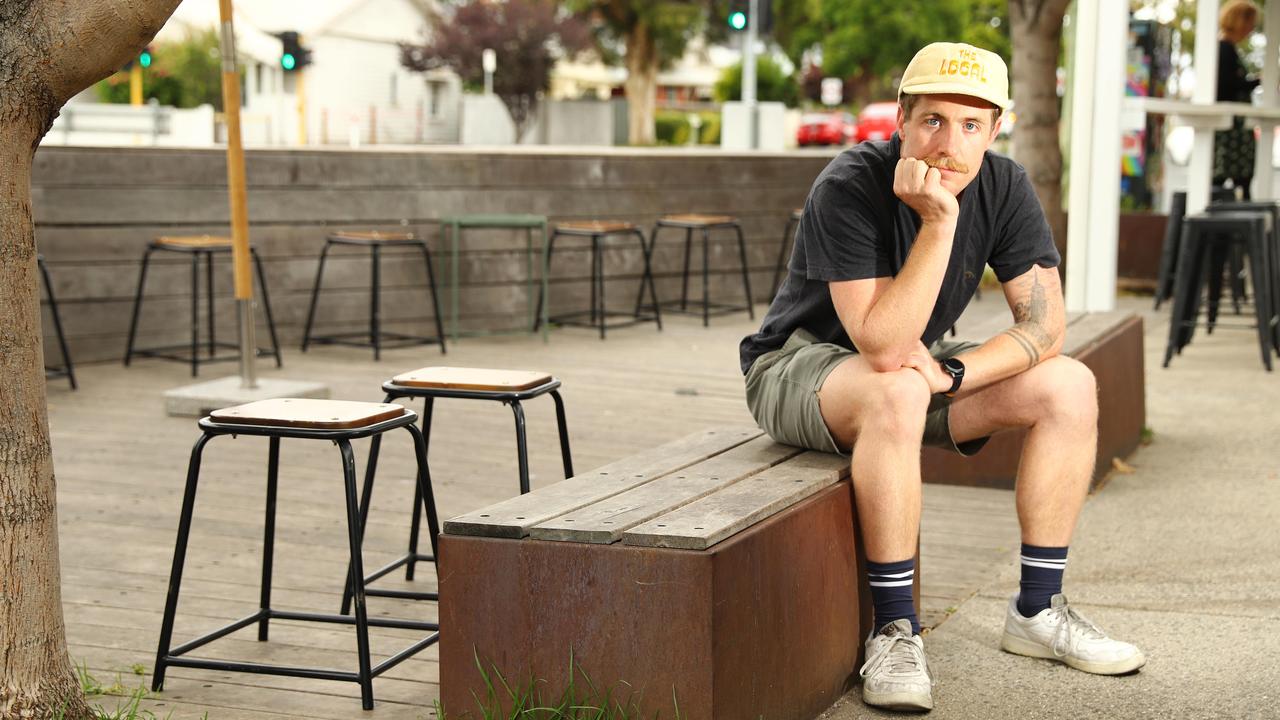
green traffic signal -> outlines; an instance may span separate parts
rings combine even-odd
[[[747,25],[747,13],[740,11],[731,12],[728,18],[728,22],[731,28],[738,31],[745,29]]]
[[[296,65],[296,57],[291,53],[284,53],[281,58],[281,65],[284,70],[293,70]]]
[[[149,68],[152,63],[152,56],[149,50],[144,50],[139,57],[139,65],[143,68]]]

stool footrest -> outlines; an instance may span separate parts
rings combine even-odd
[[[599,329],[601,325],[600,320],[593,321],[589,319],[592,313],[588,310],[584,310],[548,317],[548,323],[558,325]],[[627,317],[626,321],[604,324],[605,329],[623,328],[639,324],[658,321],[658,316],[651,313],[638,316],[633,312],[625,311],[610,311],[603,312],[603,317]],[[595,316],[599,319],[602,313],[597,312]],[[577,319],[587,316],[587,320]]]
[[[364,581],[366,585],[382,577],[412,561],[433,562],[435,558],[431,555],[418,553],[419,554],[407,554],[392,562],[365,576]],[[370,594],[368,590],[365,594]]]
[[[680,300],[673,300],[660,303],[664,313],[703,316],[703,303],[699,301],[689,301],[682,309]],[[751,310],[747,305],[736,305],[721,303],[711,302],[707,304],[709,316],[716,316]]]
[[[187,344],[146,348],[136,348],[131,351],[133,356],[174,360],[186,363],[191,361],[191,345]],[[210,357],[200,355],[201,351],[208,350],[208,343],[201,343],[197,351],[198,363],[221,362],[239,360],[240,355],[217,355]],[[214,348],[221,349],[239,350],[239,345],[232,343],[219,342],[214,344]],[[274,357],[274,352],[268,348],[258,347],[257,352],[258,357]]]
[[[341,345],[355,347],[373,347],[373,342],[369,339],[369,334],[366,330],[357,332],[310,337],[308,343],[326,345]],[[383,349],[394,349],[429,344],[442,344],[442,338],[409,335],[400,333],[382,332],[379,338],[400,341],[389,345],[379,342]],[[357,340],[353,338],[365,338],[362,340]]]

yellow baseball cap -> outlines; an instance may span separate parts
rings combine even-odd
[[[992,103],[1004,111],[1012,105],[1008,91],[1008,72],[1006,64],[998,54],[964,43],[937,42],[928,45],[917,52],[904,71],[899,88],[899,94],[961,94],[976,97]]]

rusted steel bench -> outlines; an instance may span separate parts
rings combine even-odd
[[[1112,468],[1112,458],[1126,458],[1140,443],[1145,422],[1143,323],[1141,317],[1133,313],[1117,311],[1098,313],[1074,313],[1070,314],[1062,354],[1079,360],[1091,369],[1096,378],[1099,392],[1099,433],[1095,475],[1095,484]],[[926,448],[922,457],[922,474],[925,482],[1013,489],[1019,459],[1026,431],[998,433],[976,457],[964,458],[941,450]],[[960,338],[982,341],[1000,332],[1012,323],[1006,315],[980,325],[960,328]]]
[[[617,687],[623,701],[633,693],[643,717],[674,717],[673,693],[683,717],[727,719],[809,719],[828,707],[854,682],[872,616],[846,458],[778,445],[754,428],[730,428],[697,434],[446,522],[440,540],[441,694],[446,712],[475,711],[473,695],[486,697],[476,659],[512,680],[538,678],[543,696],[560,697],[571,655],[598,688]]]

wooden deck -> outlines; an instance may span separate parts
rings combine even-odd
[[[72,658],[102,681],[135,686],[150,681],[188,454],[198,434],[193,420],[165,417],[162,391],[191,383],[186,365],[143,359],[127,370],[117,364],[77,366],[81,389],[73,394],[59,379],[50,383],[49,404],[58,489],[64,607]],[[382,363],[373,363],[371,352],[334,346],[317,348],[304,355],[288,347],[283,371],[262,365],[262,376],[324,381],[338,399],[381,400],[380,383],[394,374],[432,364],[523,368],[550,371],[563,381],[575,468],[578,473],[711,426],[750,423],[737,360],[737,342],[759,322],[730,315],[704,329],[695,318],[671,317],[660,334],[650,324],[612,332],[604,343],[587,329],[557,329],[547,345],[530,335],[469,339],[450,346],[447,357],[430,347],[385,351]],[[263,438],[223,438],[210,442],[205,459],[175,636],[177,643],[257,609],[267,442]],[[273,605],[336,613],[347,560],[340,469],[336,448],[313,442],[282,443]],[[925,488],[922,538],[923,622],[934,626],[1012,559],[1019,539],[1011,491],[931,485]],[[500,405],[440,399],[435,406],[431,467],[441,516],[448,518],[513,495],[517,484],[512,414]],[[142,703],[160,717],[187,718],[348,718],[361,715],[355,684],[170,668],[165,692]],[[354,635],[348,628],[277,622],[267,645],[245,630],[200,649],[205,656],[355,668]],[[399,432],[385,440],[366,543],[366,567],[375,567],[403,553],[412,491],[409,435]],[[430,648],[374,681],[377,718],[429,718],[438,692],[438,649]],[[562,477],[552,401],[546,397],[527,404],[532,486],[554,482]],[[374,598],[369,604],[373,613],[435,619],[435,605]],[[371,633],[375,657],[393,652],[415,634],[375,628]],[[960,328],[1007,309],[996,292],[973,305]],[[234,374],[233,364],[203,368],[201,380]],[[415,586],[434,588],[433,573],[424,567]],[[367,440],[355,446],[361,468]],[[146,666],[146,678],[132,674],[133,664]],[[390,578],[384,586],[408,585]]]

